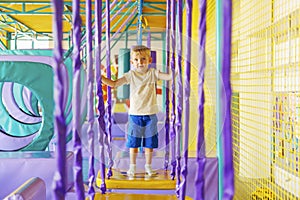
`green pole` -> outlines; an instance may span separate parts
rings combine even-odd
[[[70,30],[68,38],[68,48],[71,48],[71,44],[72,42],[71,38],[72,32]]]
[[[10,32],[7,32],[6,36],[8,37],[6,37],[7,43],[7,49],[10,50],[11,48],[11,43],[12,37]]]
[[[222,6],[222,0],[216,0],[216,136],[218,164],[218,169],[219,179],[218,184],[219,182],[219,200],[222,200],[223,192],[223,166],[222,145],[222,119],[221,90],[221,82],[222,60]]]
[[[128,31],[126,31],[125,34],[125,48],[128,48]]]
[[[32,36],[31,41],[31,45],[33,50],[34,48],[34,41],[33,37],[35,36]]]
[[[15,46],[14,44],[15,47],[14,47],[16,51],[17,47],[17,39],[18,33],[16,33],[14,38],[15,42]]]

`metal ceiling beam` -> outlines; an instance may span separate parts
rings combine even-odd
[[[159,13],[163,13],[166,14],[166,10],[162,8],[155,6],[154,6],[150,4],[146,4],[146,6],[144,3],[144,7],[147,7],[153,9],[157,11],[159,11]]]
[[[6,15],[0,15],[0,22],[13,30],[14,30],[14,32],[22,34],[27,35],[31,34],[32,35],[35,33],[34,30],[32,30],[26,26],[21,23],[20,23],[16,20],[15,19],[10,17]]]
[[[162,1],[160,2],[144,2],[144,4],[145,6],[150,5],[166,5],[166,1]]]
[[[51,1],[47,2],[43,1],[30,1],[25,0],[21,1],[15,1],[5,0],[7,1],[0,0],[0,22],[7,27],[17,34],[27,37],[32,38],[39,36],[43,36],[47,37],[52,38],[52,33],[44,33],[38,32],[20,21],[12,17],[14,15],[53,15]],[[141,16],[165,16],[165,11],[161,8],[161,5],[166,5],[166,1],[156,2],[144,2],[147,0],[137,0],[132,2],[128,5],[133,4],[138,6],[139,10],[138,14],[139,18],[138,27],[142,24]],[[70,23],[72,23],[72,0],[64,3],[64,19]],[[144,13],[142,9],[146,7],[149,8],[154,9],[154,13]],[[80,5],[81,14],[85,16],[85,10],[84,8],[85,2],[80,2],[81,6]],[[127,16],[131,14],[127,12],[121,12],[117,15]],[[117,4],[124,4],[129,2],[121,1]],[[117,10],[112,12],[112,14],[119,11]],[[105,4],[105,2],[102,3]]]
[[[70,23],[71,25],[72,23],[72,19],[71,15],[63,14],[64,19]],[[66,5],[64,5],[64,10],[66,10],[70,12],[71,14],[72,12],[71,7]]]
[[[8,49],[4,43],[3,44],[2,40],[0,40],[0,49],[3,50],[7,50]]]
[[[38,12],[33,13],[23,12],[17,11],[19,12],[5,12],[0,10],[0,14],[18,15],[51,15],[54,13],[50,12],[42,12],[36,13]],[[147,16],[165,16],[166,13],[161,11],[159,12],[149,13],[145,13],[142,15]],[[72,13],[68,11],[64,11],[63,15],[72,15]],[[84,15],[87,13],[84,11],[83,11],[79,14]],[[111,12],[111,14],[113,14],[117,12],[117,11],[115,12]],[[125,13],[121,13],[119,14],[123,14]],[[94,14],[93,12],[92,14]]]
[[[25,13],[17,12],[19,13],[10,12],[6,12],[0,11],[0,14],[18,15],[51,15],[54,13],[50,12],[36,13],[32,14],[34,13]],[[165,13],[161,12],[157,13],[155,12],[153,13],[144,13],[143,16],[165,16]],[[68,11],[66,11],[62,14],[67,15],[71,15],[73,14]],[[84,11],[83,11],[79,14],[84,15],[87,13]],[[111,12],[111,14],[115,14],[117,11],[115,12]],[[125,13],[123,13],[123,12],[119,14],[121,15]],[[94,14],[93,12],[92,14]]]
[[[29,27],[25,24],[17,20],[13,17],[9,15],[6,15],[0,14],[0,22],[10,28],[16,32],[21,34],[25,36],[29,36],[30,38],[34,38],[34,36],[40,35],[42,36],[51,37],[53,37],[47,34],[42,34],[37,32],[31,28]]]
[[[10,2],[12,1],[2,2],[1,0],[0,5],[0,14],[13,15],[53,15],[51,2],[32,2],[28,1],[20,2]],[[143,2],[143,6],[151,8],[158,12],[143,14],[145,16],[165,16],[165,10],[161,8],[157,7],[157,5],[164,5],[167,3],[163,2]],[[72,2],[65,2],[64,4],[65,8],[63,12],[64,15],[71,15],[72,13],[71,9],[66,9],[66,7],[72,7]],[[84,2],[81,2],[82,5],[81,9],[80,14],[85,15]],[[20,9],[13,8],[12,4],[15,5],[20,5]],[[33,6],[31,5],[40,6],[38,7],[33,9],[29,6]],[[120,2],[117,4],[124,4],[127,2],[123,1],[125,2]],[[91,12],[94,14],[94,11]],[[48,10],[51,9],[51,11]],[[136,2],[131,2],[134,3]]]
[[[28,1],[20,2],[14,2],[8,1],[4,2],[0,1],[0,14],[17,15],[34,15],[32,14],[39,15],[51,15],[53,14],[51,2],[32,2]],[[81,3],[80,10],[80,14],[84,15],[86,14],[85,9],[85,2],[79,2]],[[63,14],[70,14],[70,16],[73,12],[68,9],[63,10]],[[67,6],[72,7],[72,2],[65,2],[63,6]],[[20,4],[20,9],[14,9],[12,5]],[[126,3],[126,1],[117,2],[119,6]],[[40,6],[34,9],[30,8],[31,5]],[[101,7],[105,7],[105,2],[103,2],[103,6]],[[92,11],[92,14],[94,14],[94,11]],[[48,10],[51,9],[51,11]],[[134,3],[136,2],[131,2]],[[115,13],[110,13],[113,14]]]
[[[25,24],[17,20],[13,17],[9,15],[1,15],[4,19],[5,17],[5,20],[12,22],[17,25],[18,29],[19,30],[23,32],[33,32],[31,33],[36,34],[36,31],[31,28]]]

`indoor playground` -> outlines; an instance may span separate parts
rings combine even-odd
[[[215,200],[300,200],[299,142],[300,138],[300,47],[300,0],[294,0],[93,0],[0,0],[0,199],[11,200],[71,200],[75,199],[82,200],[162,200],[176,199]],[[113,88],[102,84],[102,75],[116,81],[133,68],[130,61],[131,48],[136,45],[144,45],[151,49],[152,62],[147,66],[172,75],[172,81],[158,81],[154,88],[159,108],[157,115],[158,148],[154,149],[152,162],[153,174],[145,173],[145,148],[139,147],[137,157],[136,172],[133,177],[126,174],[130,163],[129,150],[126,146],[130,100],[130,85]]]

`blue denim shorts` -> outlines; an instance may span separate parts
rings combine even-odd
[[[154,113],[154,115],[129,115],[129,121],[126,146],[129,148],[136,148],[141,147],[152,148],[156,148],[158,147],[158,143],[157,122],[157,117]]]

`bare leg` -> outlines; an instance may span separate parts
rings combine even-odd
[[[136,160],[138,151],[138,148],[130,148],[130,164],[136,164]]]
[[[145,159],[146,157],[145,171],[149,176],[153,175],[153,174],[152,165],[151,167],[152,161],[153,149],[151,148],[145,148]]]
[[[145,148],[145,152],[146,164],[147,164],[151,165],[152,163],[153,148]]]
[[[128,172],[127,170],[127,175],[131,176],[135,176],[134,175],[136,171],[136,159],[138,151],[138,148],[130,148],[130,164]]]

